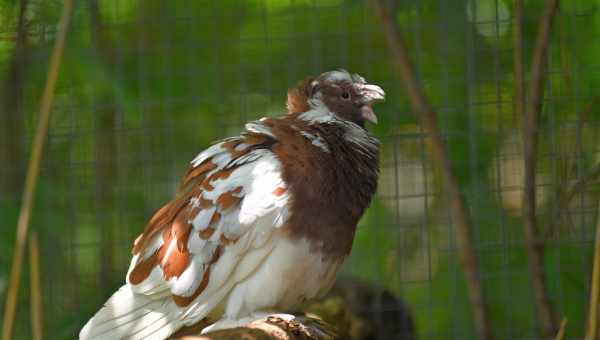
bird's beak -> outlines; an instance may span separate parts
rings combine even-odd
[[[376,85],[366,84],[361,86],[360,91],[362,99],[363,105],[361,108],[361,114],[362,118],[374,124],[377,124],[377,118],[372,108],[372,104],[377,101],[381,101],[385,99],[385,93],[382,88]]]
[[[376,116],[371,106],[367,104],[366,104],[361,107],[361,115],[363,119],[370,122],[376,125],[378,121]]]

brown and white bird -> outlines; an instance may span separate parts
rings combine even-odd
[[[241,135],[220,141],[199,154],[192,162],[176,197],[156,212],[134,244],[133,256],[125,283],[88,322],[79,334],[80,339],[165,339],[181,328],[195,325],[204,320],[215,320],[205,331],[238,326],[277,311],[290,310],[306,300],[325,293],[333,284],[337,271],[350,252],[356,228],[376,189],[378,174],[378,141],[364,129],[365,121],[378,122],[370,105],[384,98],[384,92],[379,86],[368,84],[361,76],[339,70],[324,73],[316,78],[307,80],[288,92],[287,115],[247,123]]]

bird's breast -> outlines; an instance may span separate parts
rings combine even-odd
[[[244,280],[238,283],[228,298],[226,310],[228,317],[237,318],[259,310],[289,310],[309,299],[324,294],[333,284],[338,270],[343,259],[333,259],[325,257],[321,252],[314,252],[308,240],[291,240],[282,233],[277,233],[269,242],[272,249],[255,272]]]
[[[303,145],[304,141],[291,142],[275,145],[274,150],[282,164],[282,177],[290,191],[290,216],[288,222],[290,237],[298,239],[307,238],[315,249],[332,256],[345,256],[349,254],[357,224],[368,205],[376,189],[377,177],[377,161],[372,159],[359,159],[361,155],[352,154],[353,150],[328,143],[329,153],[313,145]]]

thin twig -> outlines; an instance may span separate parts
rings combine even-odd
[[[524,190],[524,201],[525,233],[530,271],[535,299],[535,303],[544,336],[551,336],[557,333],[556,320],[548,295],[545,279],[543,260],[543,242],[539,236],[536,214],[536,164],[539,115],[541,111],[544,87],[544,69],[549,42],[552,22],[558,7],[558,0],[547,0],[543,15],[540,20],[531,70],[530,97],[527,103],[524,120],[523,138],[525,165]]]
[[[59,30],[50,61],[48,75],[41,102],[38,125],[32,146],[31,157],[29,163],[17,228],[17,235],[5,308],[3,327],[3,340],[11,340],[15,316],[18,293],[20,282],[24,250],[27,239],[28,226],[34,201],[34,196],[39,173],[44,143],[47,135],[50,114],[57,80],[73,6],[73,0],[65,0],[59,26]]]
[[[594,165],[591,170],[559,195],[557,207],[555,211],[551,213],[551,218],[548,222],[548,227],[544,239],[550,236],[556,229],[562,217],[562,211],[568,211],[570,203],[575,197],[586,189],[590,183],[600,178],[600,162],[599,164]]]
[[[589,182],[593,181],[600,176],[600,163],[598,163],[585,175],[581,178],[565,192],[565,194],[560,201],[563,205],[559,205],[559,212],[564,209],[567,209],[569,203],[575,196],[577,194],[583,191]],[[592,113],[596,103],[600,97],[595,95],[588,104],[580,114],[580,118],[578,122],[578,130],[583,130],[585,121],[588,121],[589,115]]]
[[[37,232],[33,231],[31,235],[29,244],[30,268],[30,279],[31,283],[30,290],[30,300],[31,308],[30,312],[31,316],[32,338],[34,340],[43,340],[43,306],[41,288],[41,278],[39,260],[39,246]]]
[[[566,327],[568,323],[568,319],[567,318],[563,318],[560,325],[559,329],[556,335],[555,340],[563,340],[566,332]]]
[[[425,96],[421,87],[416,79],[406,46],[400,33],[400,29],[392,18],[389,11],[381,0],[371,0],[381,20],[386,39],[393,56],[393,61],[407,93],[413,110],[425,130],[431,138],[433,155],[434,159],[442,169],[450,191],[452,208],[455,214],[457,225],[457,236],[459,244],[461,265],[465,274],[468,287],[469,299],[473,310],[475,326],[479,339],[492,339],[492,334],[487,315],[483,292],[473,238],[473,228],[470,216],[451,161],[448,154],[444,140],[437,124],[437,117]]]
[[[567,191],[564,196],[564,201],[560,202],[559,208],[563,209],[567,209],[570,202],[577,194],[583,191],[587,187],[589,183],[599,178],[600,176],[600,163],[598,163],[585,175],[572,185]]]
[[[588,340],[593,340],[597,339],[599,330],[598,328],[600,301],[600,200],[598,203],[596,232],[595,236],[593,269],[592,278],[589,309],[588,318],[588,322],[586,338]]]
[[[543,239],[545,240],[551,235],[556,232],[557,226],[561,221],[563,211],[568,212],[569,206],[574,197],[585,190],[589,183],[600,177],[600,163],[598,163],[586,174],[580,177],[580,179],[569,187],[565,189],[566,184],[562,184],[556,195],[556,201],[558,202],[555,209],[548,214],[546,225],[547,227]],[[578,122],[578,128],[579,130],[583,129],[583,124],[591,113],[593,111],[594,105],[600,97],[595,95],[580,114],[581,119]]]

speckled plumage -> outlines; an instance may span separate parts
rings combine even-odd
[[[261,312],[288,310],[306,300],[326,292],[333,283],[338,269],[350,251],[357,223],[368,206],[376,189],[378,170],[378,141],[364,130],[364,120],[377,121],[370,104],[383,98],[383,92],[379,87],[367,84],[363,78],[343,71],[326,72],[315,79],[308,79],[288,92],[288,114],[278,118],[265,118],[248,124],[241,135],[218,142],[201,153],[193,160],[176,197],[156,212],[134,244],[132,261],[124,285],[86,325],[80,333],[80,339],[164,339],[180,329],[208,320],[213,323],[210,329],[232,327],[248,321]]]

